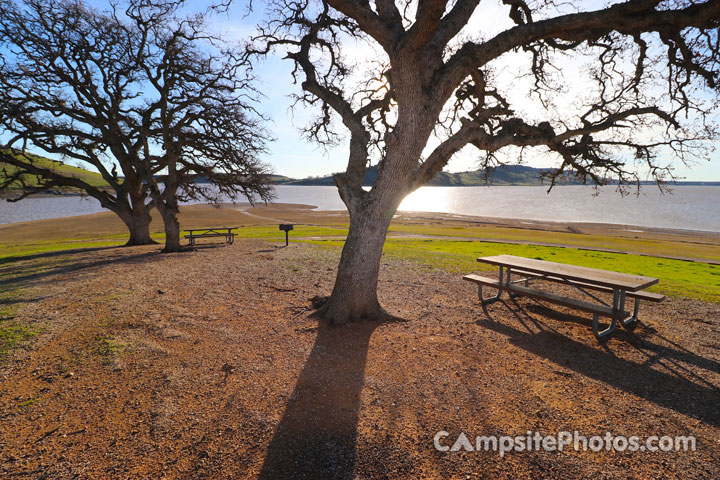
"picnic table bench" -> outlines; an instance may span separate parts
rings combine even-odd
[[[227,243],[233,245],[235,233],[234,231],[240,227],[223,227],[221,228],[187,229],[188,234],[184,237],[190,240],[189,241],[190,246],[194,246],[196,239],[200,238],[217,237],[225,237]]]
[[[463,276],[464,280],[478,284],[478,295],[484,305],[500,300],[503,291],[507,291],[511,298],[525,296],[565,306],[593,314],[592,329],[598,340],[605,339],[613,332],[618,321],[624,328],[633,329],[636,325],[640,301],[662,302],[665,296],[641,290],[658,283],[658,279],[642,276],[526,258],[509,255],[480,257],[476,261],[499,267],[498,280],[473,274]],[[569,285],[586,296],[591,298],[594,302],[556,294],[531,287],[530,282],[542,280]],[[612,306],[587,290],[612,293],[613,297]],[[483,285],[497,289],[497,293],[494,297],[484,298],[482,292]],[[599,316],[610,317],[610,325],[602,331],[599,325]],[[627,297],[634,299],[634,310],[632,315],[624,309]],[[512,274],[519,275],[523,278],[512,280]]]

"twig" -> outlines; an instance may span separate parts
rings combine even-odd
[[[59,426],[55,428],[50,430],[45,433],[39,438],[34,442],[36,444],[44,440],[44,439],[48,437],[59,430],[60,427]]]
[[[279,292],[294,292],[298,290],[297,288],[293,288],[289,289],[277,287],[270,285],[262,285],[267,288],[273,289]]]

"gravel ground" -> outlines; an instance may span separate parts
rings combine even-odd
[[[0,478],[392,478],[461,478],[720,478],[720,305],[676,298],[641,308],[641,325],[632,333],[619,330],[605,346],[596,343],[585,314],[524,299],[495,303],[482,310],[472,286],[458,276],[415,263],[384,259],[380,282],[381,302],[396,320],[330,328],[312,317],[311,297],[330,293],[339,249],[296,243],[287,248],[262,240],[240,240],[231,246],[209,246],[176,255],[159,255],[157,247],[107,248],[26,259],[0,265],[0,289],[15,292],[16,320],[41,331],[30,343],[0,360]],[[548,435],[577,430],[580,435],[695,436],[696,452],[624,452],[614,451],[510,452],[501,458],[496,452],[437,451],[432,444],[437,431],[449,432],[441,441],[450,447],[463,431],[473,444],[477,435],[527,435],[527,431]]]

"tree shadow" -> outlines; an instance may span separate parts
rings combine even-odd
[[[123,248],[123,246],[102,246],[104,247],[99,247],[77,248],[32,254],[8,257],[0,259],[0,265],[4,265],[13,263],[41,258],[52,258],[67,255],[114,249]]]
[[[13,290],[19,288],[32,281],[51,278],[57,275],[84,270],[95,267],[137,261],[144,262],[160,256],[160,251],[147,252],[136,254],[122,254],[114,257],[97,259],[93,258],[84,258],[78,255],[101,250],[117,249],[120,254],[124,247],[105,247],[100,248],[81,249],[62,252],[67,258],[62,261],[45,262],[24,266],[21,274],[14,275],[6,271],[8,267],[0,268],[0,273],[4,278],[0,282],[0,293]],[[48,255],[42,257],[52,258],[59,256],[61,252],[53,252],[52,256]],[[32,255],[34,259],[39,258]]]
[[[187,252],[207,250],[213,250],[215,249],[228,247],[231,245],[224,242],[217,242],[213,243],[207,243],[191,245],[183,245],[182,248],[183,248],[182,252]]]
[[[632,331],[624,330],[619,327],[612,335],[617,338],[625,341],[647,358],[645,365],[654,363],[664,367],[666,362],[672,363],[675,368],[685,371],[686,375],[694,376],[698,380],[711,386],[713,385],[684,366],[680,362],[688,363],[709,371],[720,372],[720,362],[700,356],[677,343],[661,335],[655,329],[639,320],[640,335]],[[527,307],[528,311],[565,322],[570,322],[590,326],[590,319],[560,313],[541,305],[532,305]],[[612,354],[611,349],[607,352]]]
[[[496,321],[488,310],[483,308],[488,319],[477,321],[479,325],[509,337],[510,343],[531,353],[549,360],[564,368],[570,369],[584,376],[601,381],[613,387],[635,395],[660,406],[697,419],[714,426],[720,426],[720,409],[716,408],[720,400],[720,387],[673,361],[680,360],[717,372],[718,363],[713,360],[703,358],[684,349],[680,350],[651,343],[630,332],[619,330],[612,335],[618,339],[626,341],[645,355],[654,358],[652,362],[637,363],[619,356],[607,345],[599,349],[574,340],[558,332],[528,315],[524,308],[516,302],[502,302],[520,323],[523,330]],[[553,316],[561,320],[573,319],[579,323],[588,324],[582,318],[555,312]],[[650,363],[661,364],[663,371],[649,367]]]
[[[45,296],[37,296],[39,297],[27,298],[0,298],[0,307],[5,306],[9,306],[17,304],[36,303],[44,300],[50,297]]]
[[[359,409],[369,342],[373,332],[382,322],[363,322],[340,327],[328,326],[325,321],[320,321],[314,345],[306,363],[298,379],[281,420],[269,445],[259,479],[293,478],[298,479],[354,479],[355,453]]]

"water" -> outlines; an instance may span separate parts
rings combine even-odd
[[[640,197],[633,196],[622,197],[611,187],[602,188],[598,196],[593,196],[593,188],[580,186],[558,186],[548,195],[545,187],[518,187],[497,186],[493,187],[423,187],[406,198],[400,210],[434,212],[490,217],[565,222],[583,222],[617,224],[642,227],[656,227],[720,232],[720,186],[674,186],[672,194],[661,195],[655,186],[647,186]],[[0,224],[87,214],[103,211],[96,199],[82,199],[76,196],[45,198],[29,198],[17,203],[0,202]],[[319,210],[345,210],[335,187],[295,186],[278,186],[276,202],[316,205]]]

